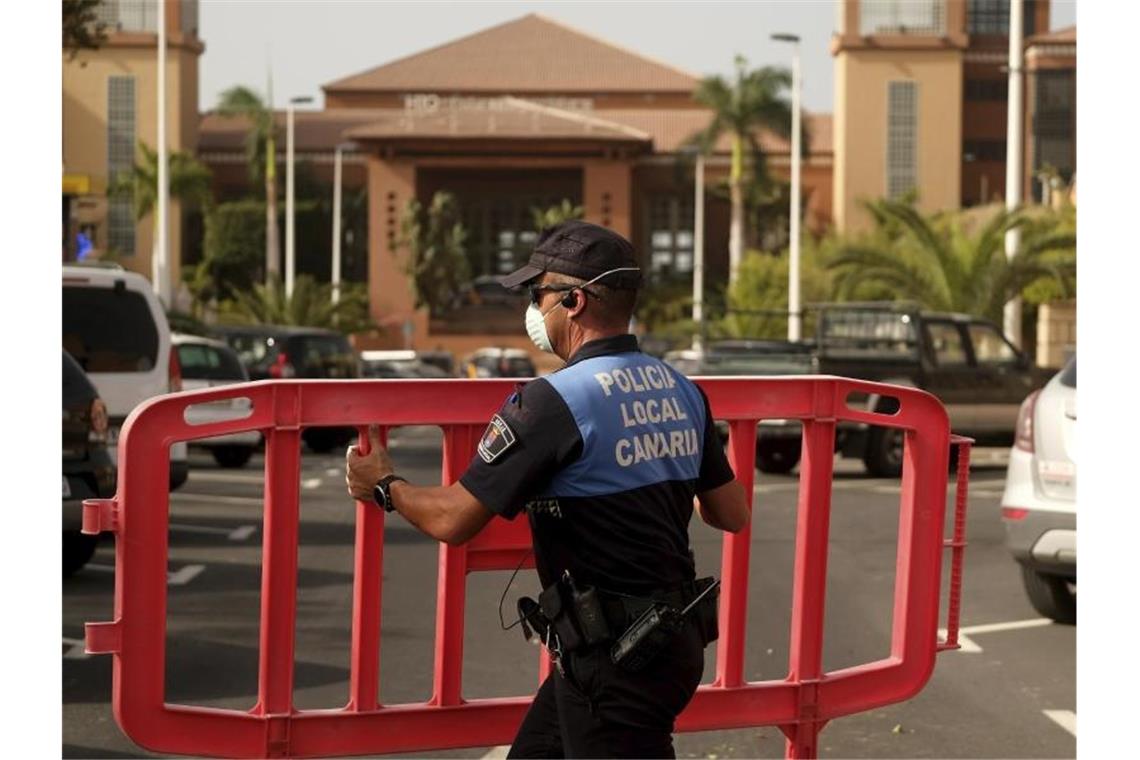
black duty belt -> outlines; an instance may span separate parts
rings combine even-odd
[[[632,670],[638,669],[651,659],[663,645],[691,621],[696,621],[705,645],[717,638],[717,614],[716,593],[719,582],[710,577],[684,583],[671,588],[651,590],[638,595],[588,586],[578,586],[567,571],[559,581],[544,589],[537,602],[525,597],[518,600],[518,610],[525,638],[531,639],[536,634],[556,658],[585,647],[613,643],[611,654],[616,664],[621,660]]]

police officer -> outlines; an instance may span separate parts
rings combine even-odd
[[[609,634],[605,641],[588,643],[575,633],[589,627],[578,619],[573,630],[552,625],[542,634],[560,666],[541,686],[512,745],[509,757],[673,757],[672,733],[675,719],[694,694],[703,672],[703,648],[715,635],[715,597],[710,615],[685,617],[649,662],[635,671],[613,662],[613,643],[653,603],[680,609],[699,596],[687,529],[695,502],[701,519],[716,528],[736,533],[749,521],[749,505],[727,462],[702,390],[666,364],[638,351],[637,339],[627,332],[641,279],[632,244],[607,228],[571,220],[543,231],[527,265],[503,279],[506,288],[528,285],[531,297],[525,320],[527,332],[539,349],[556,354],[567,362],[559,371],[521,386],[494,415],[465,474],[452,486],[419,488],[398,477],[374,427],[368,456],[351,447],[347,456],[347,483],[353,496],[398,512],[424,533],[453,545],[466,543],[495,515],[511,520],[524,510],[530,522],[538,576],[544,588],[542,613],[561,614],[546,603],[571,583],[575,594],[591,589],[602,601]]]

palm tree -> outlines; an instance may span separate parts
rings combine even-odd
[[[464,285],[470,280],[470,266],[467,258],[465,245],[468,234],[460,218],[460,211],[453,195],[440,191],[433,195],[430,205],[424,207],[416,198],[408,201],[401,216],[399,247],[408,251],[405,270],[411,277],[416,308],[427,307],[432,314],[441,314],[451,306]]]
[[[744,56],[735,57],[736,79],[733,84],[718,75],[703,78],[694,94],[695,100],[713,111],[712,121],[688,141],[706,154],[710,153],[723,135],[728,135],[731,142],[731,164],[729,185],[732,209],[729,246],[730,268],[730,284],[734,282],[743,255],[745,215],[744,205],[746,152],[752,156],[754,178],[766,177],[765,157],[757,139],[759,130],[768,130],[786,138],[791,132],[791,104],[783,92],[791,87],[791,75],[787,69],[771,66],[749,71]]]
[[[540,232],[546,228],[555,226],[565,221],[580,219],[584,216],[584,206],[576,205],[568,198],[564,198],[559,205],[552,205],[548,207],[532,207],[531,212],[535,231]]]
[[[221,93],[217,110],[221,115],[244,118],[250,122],[250,128],[246,139],[247,156],[251,181],[255,184],[263,184],[265,189],[266,207],[266,272],[267,280],[279,272],[279,255],[276,174],[275,170],[276,148],[276,128],[272,108],[255,91],[243,86],[235,86]]]
[[[219,312],[220,320],[225,323],[291,325],[336,329],[346,333],[359,332],[376,327],[368,314],[368,298],[365,285],[358,283],[342,283],[340,300],[333,304],[331,285],[318,282],[310,275],[300,275],[296,280],[292,297],[286,297],[283,284],[275,275],[267,284],[254,284],[252,290],[235,292],[233,299],[222,302]]]
[[[62,0],[62,47],[68,54],[68,61],[74,60],[82,50],[96,50],[107,41],[107,24],[99,19],[98,11],[102,0]]]
[[[1057,282],[1065,293],[1072,289],[1076,270],[1075,251],[1075,221],[1066,213],[1032,213],[1027,209],[1013,210],[995,209],[989,218],[977,220],[972,231],[964,221],[965,214],[922,215],[911,200],[879,200],[862,202],[876,224],[873,233],[839,244],[827,265],[834,274],[838,298],[914,300],[931,309],[969,313],[1000,321],[1004,304],[1032,283],[1043,279]],[[1007,260],[1004,248],[1005,232],[1019,228],[1022,234],[1016,257]]]
[[[143,160],[137,163],[128,171],[117,174],[108,188],[108,196],[132,199],[136,220],[140,221],[152,212],[157,202],[158,186],[158,161],[157,152],[140,140],[139,147]],[[168,172],[169,192],[171,196],[207,208],[212,205],[211,171],[186,152],[170,152],[168,156]]]

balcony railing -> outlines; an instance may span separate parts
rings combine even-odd
[[[896,35],[941,36],[945,34],[946,27],[945,8],[946,0],[863,0],[860,5],[860,34],[864,36],[877,35]]]
[[[139,32],[157,32],[158,12],[158,3],[153,0],[103,0],[97,11],[99,21],[107,25],[108,31]]]

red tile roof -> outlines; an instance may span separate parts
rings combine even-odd
[[[372,140],[411,138],[581,139],[651,143],[655,153],[675,153],[688,138],[709,123],[711,113],[702,109],[622,109],[587,111],[569,111],[514,98],[486,100],[487,110],[473,109],[424,114],[400,109],[339,109],[295,112],[295,142],[297,151],[332,151],[338,143],[349,139]],[[199,124],[199,153],[244,151],[248,121],[206,112]],[[813,156],[832,153],[832,115],[808,113],[804,117],[811,137],[810,152]],[[770,133],[760,134],[760,146],[773,155],[785,154],[791,149],[786,139]],[[718,142],[716,152],[727,154],[731,148],[727,135]],[[277,112],[276,119],[283,140],[285,113]]]
[[[1034,35],[1026,39],[1026,46],[1045,44],[1073,44],[1077,43],[1076,25],[1044,33]]]
[[[391,112],[374,109],[333,109],[320,111],[295,111],[295,147],[297,151],[332,150],[338,143],[348,139],[343,135],[349,129],[373,122]],[[249,130],[249,122],[243,118],[222,116],[214,112],[207,112],[200,117],[199,128],[199,152],[244,150],[246,137]],[[274,114],[280,137],[279,149],[283,149],[286,120],[285,111],[279,111]]]
[[[644,92],[691,92],[700,80],[697,76],[604,41],[537,14],[528,15],[324,85],[325,92],[395,91],[402,92],[494,92],[505,93]]]
[[[595,112],[600,116],[610,121],[622,123],[652,135],[655,153],[671,153],[676,151],[693,135],[707,126],[711,119],[711,111],[700,109],[617,109]],[[832,153],[832,118],[830,114],[805,114],[805,120],[811,138],[809,146],[811,154]],[[768,132],[763,132],[758,136],[761,148],[772,154],[788,153],[791,145],[787,139]],[[730,138],[725,134],[716,145],[716,153],[730,153]]]

